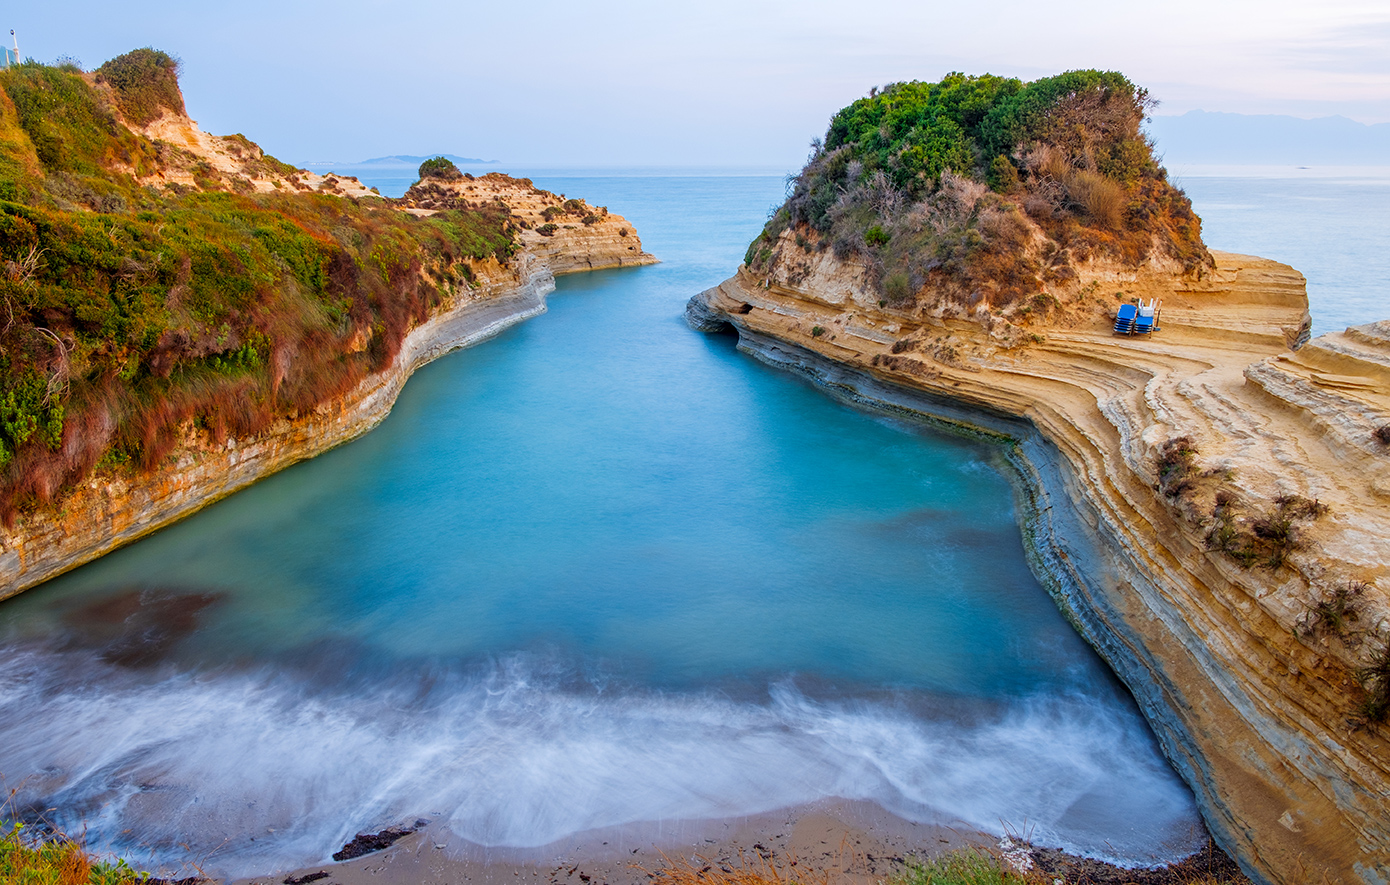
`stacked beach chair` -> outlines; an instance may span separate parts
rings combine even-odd
[[[1133,304],[1120,305],[1114,325],[1114,333],[1131,335],[1138,334],[1149,334],[1157,330],[1157,322],[1162,303],[1152,298],[1146,305],[1141,297]]]

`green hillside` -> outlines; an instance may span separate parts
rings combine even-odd
[[[424,319],[447,291],[471,278],[468,260],[511,257],[515,230],[505,207],[453,211],[420,220],[385,203],[294,190],[258,195],[245,179],[223,175],[173,146],[140,135],[121,121],[145,122],[184,107],[172,58],[145,48],[113,60],[91,75],[72,67],[25,63],[0,72],[0,516],[10,525],[24,509],[48,504],[95,471],[154,470],[190,433],[212,443],[254,434],[279,417],[304,411],[352,388],[366,374],[390,364],[411,324]],[[161,172],[192,164],[193,185],[161,182]],[[268,157],[256,160],[268,169],[295,170]]]

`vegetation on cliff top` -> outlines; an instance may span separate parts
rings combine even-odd
[[[834,115],[824,139],[814,141],[807,165],[789,184],[789,196],[749,248],[745,263],[760,273],[780,268],[794,284],[808,273],[816,252],[832,248],[836,257],[861,262],[869,283],[897,308],[945,301],[967,309],[1047,312],[1077,279],[1079,265],[1098,258],[1134,267],[1156,260],[1199,274],[1212,264],[1189,200],[1169,182],[1140,126],[1152,103],[1147,93],[1116,72],[1074,71],[1030,82],[988,75],[951,74],[938,83],[898,82],[857,101]]]
[[[184,108],[176,78],[177,62],[146,48],[105,63],[93,78],[71,65],[22,64],[0,72],[0,517],[10,524],[24,508],[50,503],[97,468],[153,470],[190,434],[213,443],[254,434],[282,416],[303,412],[350,389],[367,374],[392,362],[408,329],[473,274],[468,261],[513,255],[516,228],[503,204],[463,208],[420,219],[375,201],[361,203],[317,192],[251,193],[249,182],[220,175],[207,164],[195,168],[195,186],[165,183],[164,173],[189,158],[122,125]],[[263,157],[271,169],[293,169]]]
[[[423,161],[418,170],[418,176],[421,181],[428,179],[435,178],[446,180],[458,180],[464,176],[452,161],[442,155]]]

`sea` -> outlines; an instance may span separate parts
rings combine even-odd
[[[686,299],[728,276],[786,188],[785,174],[765,169],[507,169],[627,217],[662,264],[560,277],[546,314],[421,369],[406,386],[390,417],[365,437],[284,471],[143,540],[0,604],[0,771],[14,817],[72,832],[139,865],[244,876],[319,863],[355,834],[426,817],[473,845],[535,848],[602,827],[744,816],[834,797],[874,802],[906,820],[1004,834],[1138,867],[1186,855],[1205,839],[1192,793],[1169,766],[1128,692],[1061,616],[1025,562],[1014,493],[998,446],[843,405],[809,384],[739,353],[731,336],[695,334],[682,321]],[[1308,275],[1316,332],[1387,317],[1387,176],[1203,175],[1186,169],[1180,178],[1204,219],[1212,246],[1287,260]],[[346,168],[388,195],[405,191],[410,173]]]

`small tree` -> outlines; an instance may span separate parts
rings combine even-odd
[[[433,178],[448,180],[462,179],[462,174],[452,161],[443,156],[437,156],[423,162],[418,169],[420,179]]]

